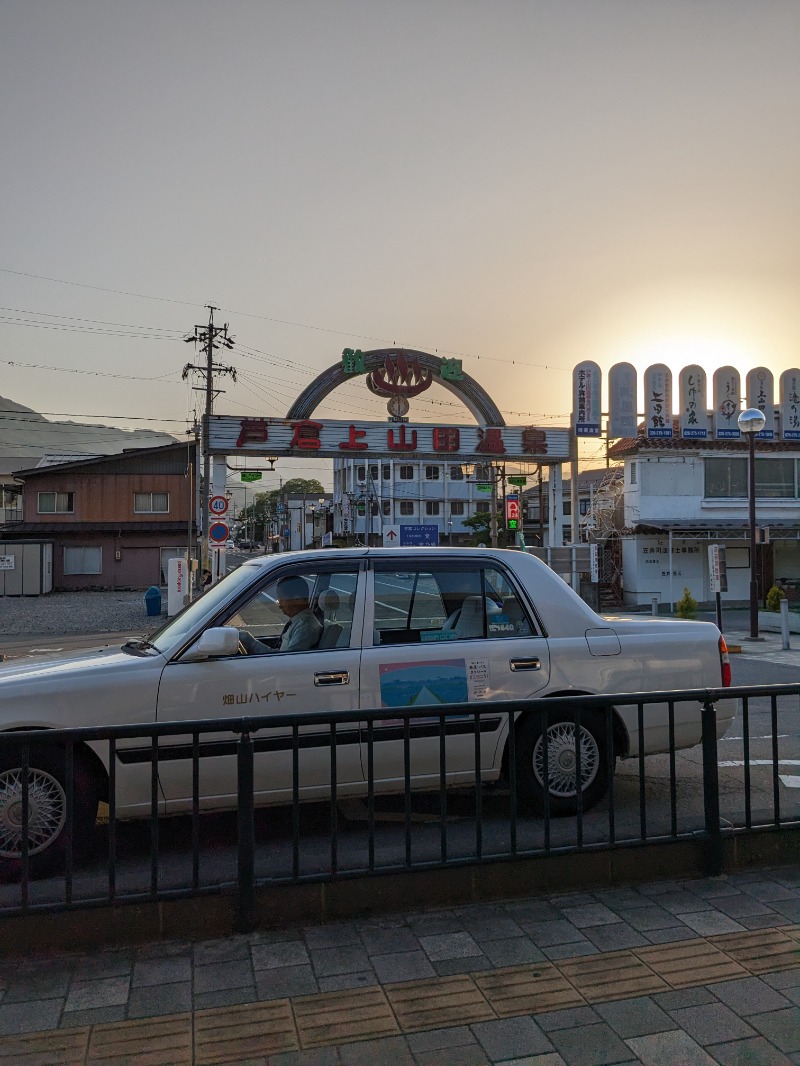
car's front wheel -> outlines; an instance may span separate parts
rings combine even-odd
[[[582,713],[579,730],[575,714],[566,710],[562,713],[551,712],[547,723],[546,740],[542,728],[541,714],[533,713],[524,717],[518,729],[516,758],[518,795],[540,814],[545,808],[545,791],[548,795],[549,812],[554,816],[572,815],[577,812],[578,749],[580,755],[580,781],[582,810],[586,811],[598,803],[607,791],[610,771],[605,734],[605,723],[600,715],[588,711]],[[545,789],[545,743],[546,747],[547,789]],[[575,747],[579,736],[579,749]]]
[[[65,751],[43,745],[30,750],[27,773],[28,816],[27,825],[28,866],[31,878],[41,877],[63,867],[69,846],[73,842],[75,858],[83,853],[91,839],[96,819],[98,803],[97,787],[88,762],[77,753],[73,761],[73,796],[71,825],[68,815],[67,773]],[[0,753],[0,881],[11,881],[20,879],[23,864],[24,804],[24,773],[20,749],[11,746]]]

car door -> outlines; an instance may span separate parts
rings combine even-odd
[[[411,771],[418,785],[438,780],[440,772],[440,718],[435,712],[454,704],[469,704],[477,708],[488,701],[529,699],[549,683],[549,646],[509,575],[498,562],[482,562],[478,552],[473,560],[434,561],[430,555],[374,562],[367,578],[367,603],[361,671],[361,706],[387,709],[387,716],[374,726],[374,774],[377,788],[402,788],[404,769],[404,727],[401,720],[391,718],[391,708],[418,706],[427,711],[410,722]],[[465,780],[475,773],[475,717],[468,711],[446,719],[446,770],[449,781]],[[482,716],[479,726],[482,770],[489,775],[497,768],[498,744],[507,723],[504,714]],[[367,733],[362,734],[362,764],[368,766]]]
[[[290,562],[254,588],[221,624],[239,629],[239,654],[202,661],[189,661],[190,648],[164,668],[158,699],[158,721],[167,722],[208,718],[233,718],[302,712],[320,713],[357,709],[365,578],[359,575],[358,564],[292,566]],[[253,733],[255,802],[281,802],[291,800],[293,773],[292,728],[261,729]],[[200,791],[202,808],[226,807],[235,804],[237,782],[236,733],[226,732],[200,735]],[[329,726],[322,722],[299,729],[299,786],[302,799],[328,795],[331,776],[331,735]],[[279,646],[287,620],[278,608],[279,586],[286,578],[306,584],[310,609],[319,619],[315,646],[282,651]],[[190,805],[192,792],[191,737],[170,738],[160,753],[160,778],[168,809],[185,809]],[[362,784],[358,722],[337,727],[335,750],[338,788],[344,794],[358,790]]]

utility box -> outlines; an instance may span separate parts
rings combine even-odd
[[[53,543],[49,542],[28,543],[19,541],[2,541],[0,545],[0,596],[34,596],[49,593],[53,588]]]

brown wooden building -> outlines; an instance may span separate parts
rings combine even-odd
[[[15,471],[15,477],[23,482],[22,519],[0,526],[0,540],[6,544],[23,543],[52,544],[54,590],[143,588],[166,584],[168,559],[196,549],[194,489],[195,444],[178,443],[157,448],[129,450],[119,453]]]

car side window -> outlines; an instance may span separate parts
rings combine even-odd
[[[292,571],[282,571],[280,576],[263,585],[222,624],[239,629],[239,655],[250,655],[327,649],[350,646],[358,571],[351,568],[334,571],[319,571],[303,568]]]
[[[487,636],[491,639],[498,638],[531,636],[534,632],[526,610],[504,573],[496,569],[487,567],[484,573],[485,600],[487,609]]]

